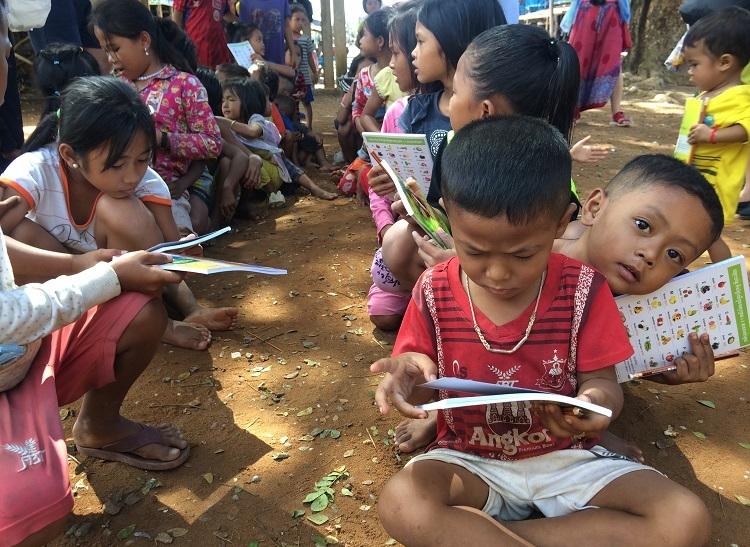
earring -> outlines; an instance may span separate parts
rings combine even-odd
[[[144,48],[145,55],[147,56],[151,55],[150,54],[147,48]]]
[[[75,169],[76,169],[80,166],[78,164],[74,162],[75,163],[72,163],[71,167]]]

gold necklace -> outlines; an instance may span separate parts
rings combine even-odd
[[[524,335],[514,347],[508,350],[498,349],[492,348],[485,338],[477,322],[471,294],[468,276],[463,271],[465,289],[467,294],[474,329],[480,341],[486,350],[493,353],[504,354],[513,354],[528,340],[535,321],[537,312],[541,297],[544,284],[546,277],[546,269],[541,278],[539,289],[534,308],[531,315]]]

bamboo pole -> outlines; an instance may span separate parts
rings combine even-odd
[[[345,5],[344,0],[333,0],[333,14],[334,18],[333,22],[334,30],[335,55],[336,63],[336,76],[339,77],[347,72],[347,46]]]
[[[323,53],[324,77],[325,89],[331,89],[335,88],[334,69],[333,40],[331,22],[332,22],[331,5],[330,0],[321,0],[321,25]]]

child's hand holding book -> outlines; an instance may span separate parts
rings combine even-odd
[[[167,255],[160,253],[153,253],[145,251],[135,251],[114,258],[112,262],[112,268],[117,275],[123,292],[139,292],[149,294],[159,294],[165,285],[178,283],[183,280],[184,274],[155,267],[159,265],[170,263],[172,259]]]
[[[570,437],[577,441],[587,437],[595,437],[607,430],[611,421],[609,417],[596,413],[580,413],[577,408],[569,409],[553,403],[537,403],[532,403],[532,410],[552,435],[562,438]],[[601,404],[585,394],[580,394],[575,398],[590,403]]]
[[[427,412],[414,406],[414,404],[420,404],[430,401],[434,396],[436,391],[417,387],[419,385],[437,379],[437,366],[428,356],[414,352],[408,352],[395,357],[380,359],[371,365],[370,371],[374,373],[387,373],[376,390],[375,399],[381,413],[385,414],[390,410],[389,401],[402,415],[412,418],[427,418]]]

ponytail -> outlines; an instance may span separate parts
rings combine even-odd
[[[570,45],[552,38],[541,28],[528,25],[515,24],[495,27],[480,34],[467,49],[465,57],[467,73],[477,99],[482,100],[498,95],[503,96],[514,109],[514,113],[543,119],[554,126],[569,140],[571,135],[577,102],[580,78],[577,55]]]
[[[58,133],[58,119],[57,112],[53,111],[45,115],[38,124],[34,131],[27,139],[22,148],[22,153],[35,151],[56,141]]]
[[[92,12],[90,20],[91,25],[98,28],[106,36],[112,35],[127,38],[132,40],[138,38],[142,32],[147,32],[151,38],[151,46],[154,53],[162,63],[170,64],[180,71],[194,73],[184,56],[170,41],[169,36],[174,37],[174,33],[169,27],[172,22],[166,23],[164,19],[159,20],[152,15],[148,8],[138,0],[103,0],[96,5]],[[167,27],[166,34],[163,28]]]

